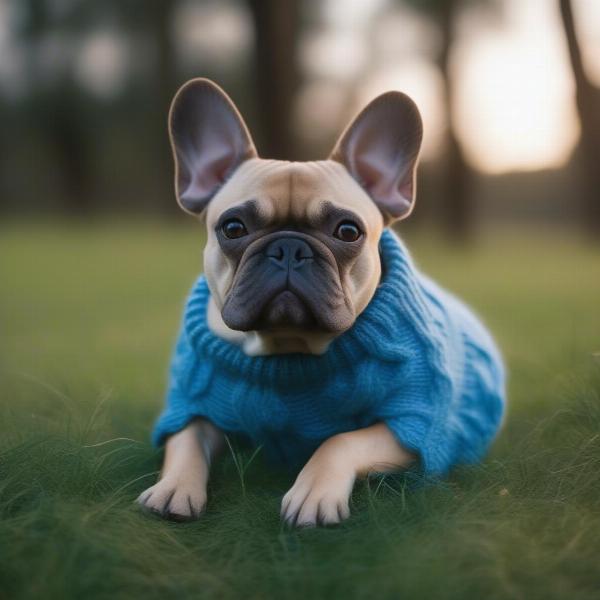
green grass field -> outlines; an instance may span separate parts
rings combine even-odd
[[[202,234],[196,226],[114,223],[93,225],[5,223],[0,236],[0,598],[335,598],[460,598],[571,599],[600,598],[600,254],[567,237],[554,234],[497,234],[466,250],[451,250],[424,236],[408,240],[420,267],[471,302],[485,318],[503,348],[510,370],[510,406],[505,428],[484,465],[456,471],[450,480],[437,486],[409,490],[401,477],[358,483],[352,500],[353,518],[337,528],[294,531],[283,529],[278,518],[279,502],[293,477],[271,471],[258,460],[247,467],[242,479],[229,456],[215,470],[207,514],[196,524],[174,524],[141,514],[132,501],[155,479],[161,456],[148,444],[150,426],[161,405],[167,363],[185,295],[201,264]]]

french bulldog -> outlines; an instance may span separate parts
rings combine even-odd
[[[383,94],[374,100],[347,126],[326,161],[292,162],[260,158],[245,123],[230,99],[217,85],[206,79],[194,79],[185,84],[174,97],[169,116],[169,133],[175,161],[175,194],[182,209],[205,223],[204,273],[210,294],[205,316],[211,333],[254,358],[291,354],[324,355],[334,340],[351,330],[376,293],[382,274],[379,244],[384,227],[411,214],[416,196],[415,171],[422,139],[422,122],[417,107],[407,95],[396,91]],[[281,516],[287,523],[304,526],[335,524],[350,516],[349,499],[356,479],[374,472],[383,473],[406,469],[420,459],[414,450],[403,446],[385,422],[374,422],[367,426],[333,435],[321,443],[300,471],[291,489],[282,497]],[[210,465],[224,443],[224,432],[207,418],[197,417],[166,439],[164,462],[159,481],[140,495],[138,502],[147,509],[174,520],[198,519],[206,506]]]

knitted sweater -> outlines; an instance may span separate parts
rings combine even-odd
[[[181,430],[193,417],[204,416],[226,433],[241,435],[262,446],[266,453],[291,467],[298,467],[326,439],[335,434],[363,428],[383,420],[403,447],[418,454],[420,470],[428,475],[443,475],[455,464],[477,462],[487,450],[502,421],[504,406],[504,370],[501,358],[488,332],[465,306],[416,270],[405,247],[392,232],[385,230],[380,241],[383,274],[373,298],[351,329],[334,340],[323,355],[295,354],[249,357],[237,346],[214,335],[208,327],[206,315],[210,293],[204,276],[198,279],[188,299],[181,331],[173,356],[166,405],[154,428],[153,442],[160,446],[167,436]]]

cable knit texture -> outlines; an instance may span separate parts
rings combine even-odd
[[[268,455],[295,469],[328,437],[384,421],[404,447],[418,454],[420,470],[427,475],[444,475],[453,465],[476,462],[485,454],[501,423],[504,410],[504,370],[500,354],[486,329],[462,303],[418,272],[402,242],[392,232],[385,230],[380,243],[383,270],[382,279],[371,302],[350,330],[334,340],[323,355],[296,354],[249,357],[237,346],[214,335],[208,327],[206,315],[210,293],[204,276],[198,279],[187,301],[182,328],[173,356],[166,405],[154,428],[153,441],[158,446],[198,415],[206,418],[227,433],[240,435],[261,446]]]

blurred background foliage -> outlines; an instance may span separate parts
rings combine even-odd
[[[228,91],[245,116],[262,156],[291,160],[324,158],[348,119],[367,101],[387,89],[400,89],[414,97],[424,114],[425,140],[420,173],[418,208],[410,226],[435,222],[454,240],[468,240],[481,225],[502,223],[575,228],[598,240],[600,233],[600,3],[593,0],[137,0],[0,0],[0,215],[71,215],[85,218],[116,213],[136,215],[177,215],[172,188],[172,162],[166,134],[166,117],[170,101],[178,86],[193,75],[212,78]]]

